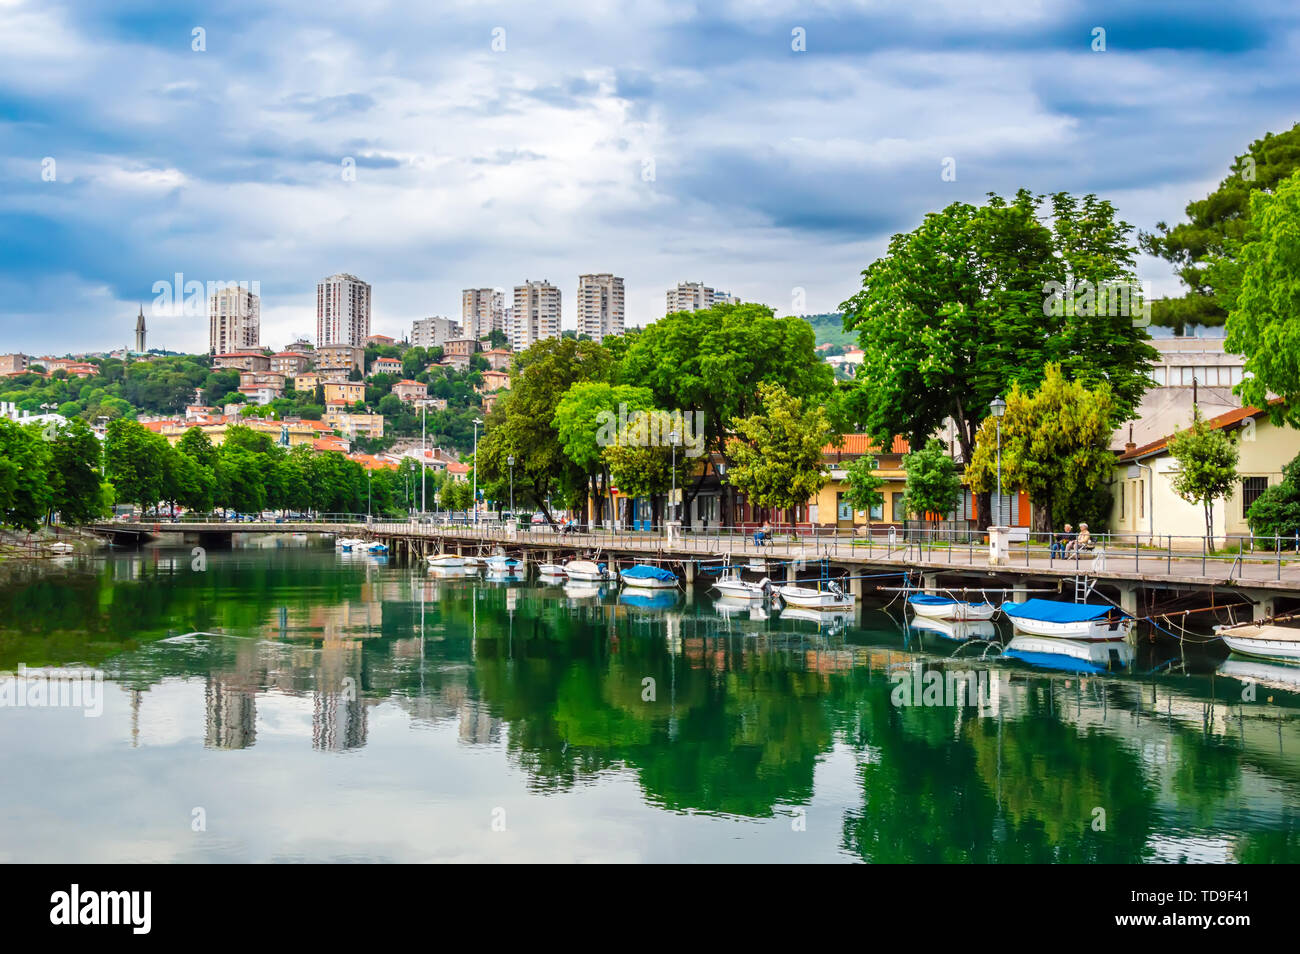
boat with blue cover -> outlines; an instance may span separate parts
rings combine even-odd
[[[620,571],[619,575],[623,583],[628,586],[649,589],[658,589],[675,588],[679,582],[677,576],[670,571],[662,568],[645,564],[637,564]]]
[[[1011,622],[1017,632],[1029,635],[1088,641],[1125,641],[1136,621],[1114,605],[1078,603],[1040,599],[1030,599],[1022,602],[1008,601],[1003,603],[1001,609]]]
[[[955,621],[987,621],[992,619],[996,611],[996,607],[988,602],[977,603],[957,600],[951,597],[933,594],[917,593],[908,597],[908,603],[917,615],[932,619]]]

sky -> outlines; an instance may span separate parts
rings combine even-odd
[[[1100,194],[1139,230],[1181,220],[1185,204],[1208,193],[1252,140],[1300,121],[1300,8],[1289,0],[1236,4],[1190,0],[1083,3],[1068,0],[863,2],[406,2],[0,0],[0,352],[63,353],[129,346],[142,303],[151,347],[206,352],[207,317],[159,305],[155,283],[257,281],[262,297],[262,343],[279,348],[300,334],[315,338],[315,282],[335,272],[350,272],[373,284],[373,332],[400,336],[425,315],[460,316],[460,290],[548,279],[563,292],[563,326],[574,327],[578,274],[610,271],[625,278],[629,326],[662,316],[667,287],[696,280],[788,313],[833,311],[859,288],[861,270],[931,210],[1018,189]],[[1179,292],[1168,264],[1143,257],[1138,273],[1159,295]]]

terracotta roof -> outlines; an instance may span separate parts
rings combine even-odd
[[[313,442],[313,449],[319,451],[332,451],[345,452],[347,445],[341,438],[331,436],[319,438]]]
[[[452,462],[447,465],[448,472],[453,473],[468,473],[470,469],[469,465],[458,462]]]
[[[1264,410],[1251,406],[1247,406],[1224,413],[1206,421],[1210,429],[1221,429],[1230,427],[1248,418],[1253,418],[1265,414]],[[1174,435],[1168,435],[1157,440],[1124,452],[1117,459],[1122,461],[1145,457],[1166,449],[1169,439]]]
[[[867,453],[874,454],[887,453],[903,455],[910,452],[910,447],[908,441],[900,435],[894,436],[890,447],[887,451],[883,451],[879,445],[872,442],[869,434],[845,434],[842,439],[842,443],[838,445],[832,443],[825,445],[822,449],[823,455],[829,457],[852,456],[860,456]]]

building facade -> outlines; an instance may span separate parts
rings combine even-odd
[[[463,289],[462,296],[462,325],[464,335],[480,338],[488,336],[492,331],[504,331],[505,305],[504,291],[489,288]]]
[[[212,364],[213,369],[233,369],[243,371],[270,371],[271,357],[259,351],[239,350],[216,355],[213,359]]]
[[[529,281],[514,287],[511,326],[506,332],[514,352],[523,351],[538,341],[550,338],[559,338],[561,333],[561,290],[545,280]]]
[[[411,346],[427,348],[442,347],[448,339],[460,336],[462,327],[453,320],[442,316],[434,316],[413,321],[410,342]]]
[[[372,290],[370,285],[351,274],[339,273],[322,280],[317,286],[317,345],[340,344],[362,347],[370,334],[371,322]]]
[[[666,296],[666,314],[682,311],[706,310],[717,304],[729,303],[738,304],[740,300],[729,293],[718,291],[700,282],[680,282],[676,287],[668,290]]]
[[[210,354],[217,355],[260,348],[260,297],[249,290],[238,286],[230,286],[218,290],[209,298]]]
[[[577,331],[580,336],[585,335],[599,343],[607,336],[617,336],[623,333],[625,316],[623,279],[608,273],[580,275],[577,296]]]

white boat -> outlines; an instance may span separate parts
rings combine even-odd
[[[365,549],[369,552],[375,554],[386,554],[389,550],[388,546],[382,543],[376,542],[368,545]]]
[[[541,563],[538,567],[539,574],[543,576],[552,577],[563,577],[567,576],[566,570],[563,565],[554,563]]]
[[[1079,640],[1048,636],[1035,636],[1017,635],[1009,642],[1003,652],[1004,656],[1039,667],[1057,670],[1098,673],[1127,668],[1133,663],[1135,649],[1127,642],[1115,640]]]
[[[1127,640],[1135,620],[1111,604],[1088,604],[1038,599],[1031,599],[1023,602],[1008,601],[1001,605],[1002,612],[1010,619],[1017,633],[1063,639],[1106,642]]]
[[[465,559],[458,555],[448,554],[437,554],[433,555],[429,555],[426,560],[429,566],[435,568],[462,568],[468,565]]]
[[[1232,651],[1241,655],[1269,659],[1300,660],[1300,629],[1273,624],[1261,623],[1217,628],[1217,634]]]
[[[351,550],[352,548],[362,546],[366,541],[354,538],[336,538],[335,545],[345,550]]]
[[[572,560],[564,565],[564,569],[569,579],[581,581],[604,581],[609,576],[605,564],[582,560]]]
[[[915,617],[909,625],[916,630],[935,634],[944,638],[957,641],[978,640],[992,640],[997,638],[997,630],[992,622],[983,620],[971,621],[948,620],[923,617]]]
[[[939,620],[956,621],[987,621],[992,619],[996,611],[996,607],[988,602],[978,603],[961,601],[945,596],[918,593],[909,597],[908,604],[918,616]]]
[[[675,589],[678,584],[678,577],[671,572],[662,568],[645,564],[637,564],[621,571],[619,575],[624,585],[644,589]]]
[[[74,546],[65,542],[56,542],[49,546],[50,551],[56,554],[64,555],[73,553],[76,550]]]
[[[487,567],[490,572],[515,571],[520,567],[521,563],[518,559],[509,557],[503,554],[497,554],[486,558],[483,562]]]
[[[825,611],[850,610],[855,606],[855,597],[844,593],[837,583],[830,582],[825,589],[788,585],[777,588],[778,593],[784,602],[791,606]]]
[[[735,568],[727,568],[712,587],[723,597],[735,600],[764,600],[771,591],[771,580],[765,577],[757,583],[743,580],[739,570]]]

